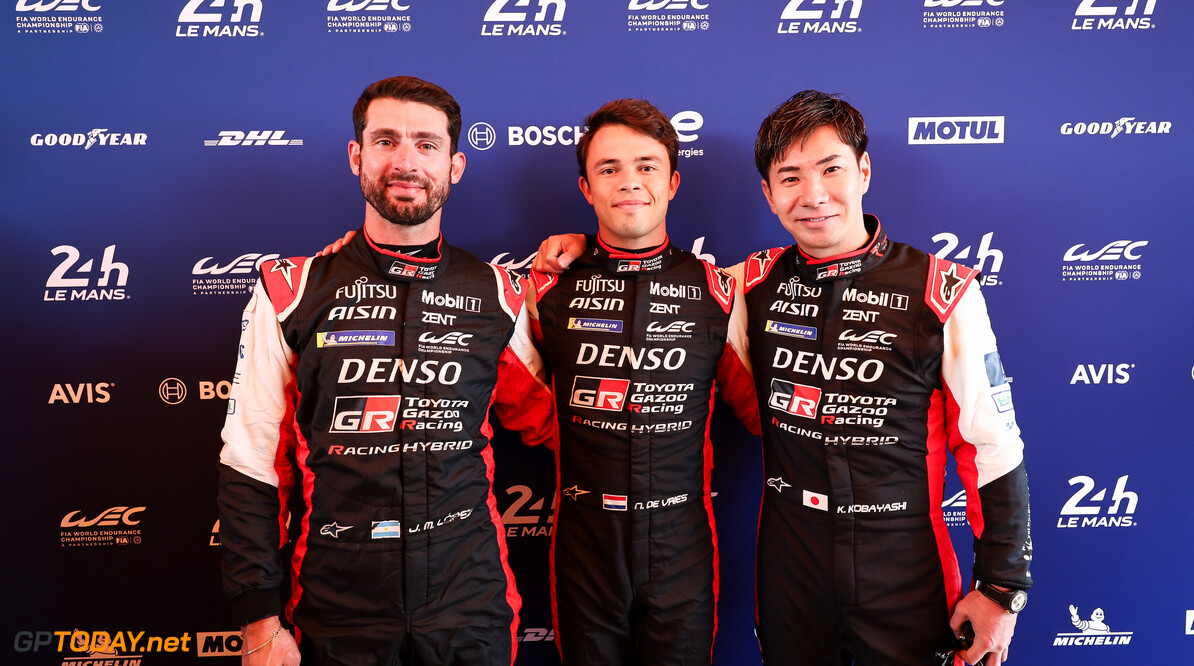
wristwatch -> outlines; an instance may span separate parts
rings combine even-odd
[[[981,583],[977,589],[985,596],[1003,608],[1005,612],[1014,614],[1020,612],[1026,606],[1028,595],[1024,590],[1012,589],[1006,591],[1000,590],[992,585],[987,583]]]

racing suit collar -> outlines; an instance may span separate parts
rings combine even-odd
[[[801,278],[813,282],[828,280],[850,278],[870,270],[882,261],[889,248],[889,241],[878,218],[869,214],[864,214],[864,224],[869,236],[868,242],[862,247],[852,252],[825,258],[816,258],[807,254],[797,246],[797,271]]]
[[[607,245],[596,235],[586,235],[587,247],[592,248],[585,255],[592,264],[603,268],[611,273],[619,275],[647,274],[661,271],[669,267],[674,261],[674,250],[667,236],[662,244],[655,248],[641,253],[630,252]]]
[[[390,250],[376,244],[368,235],[367,231],[362,228],[360,236],[363,237],[378,268],[382,274],[393,280],[400,281],[433,281],[447,266],[444,240],[441,232],[436,242],[437,257],[415,257]]]

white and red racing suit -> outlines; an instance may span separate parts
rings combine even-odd
[[[487,417],[491,404],[507,427],[520,431],[526,444],[554,443],[553,403],[530,338],[524,288],[518,276],[439,240],[437,258],[418,258],[382,249],[361,232],[341,252],[325,257],[282,259],[261,264],[261,279],[244,314],[241,343],[221,451],[219,499],[225,588],[241,623],[281,613],[296,627],[304,663],[511,664],[514,658],[520,598],[506,560],[506,546],[492,487],[494,468]]]
[[[870,239],[865,247],[843,256],[815,259],[794,246],[755,253],[740,267],[749,318],[750,353],[760,402],[765,479],[758,534],[756,625],[765,664],[926,664],[949,631],[949,616],[964,590],[941,508],[947,451],[953,454],[968,500],[967,515],[975,536],[974,578],[1003,587],[1025,589],[1031,585],[1028,488],[1019,429],[976,271],[888,240],[876,217],[865,217]]]

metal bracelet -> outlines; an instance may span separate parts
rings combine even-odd
[[[280,625],[264,643],[250,650],[242,652],[242,656],[248,656],[268,646],[282,631],[282,627]]]

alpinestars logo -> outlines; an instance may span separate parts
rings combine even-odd
[[[18,13],[16,19],[17,34],[77,34],[102,33],[104,29],[102,18],[98,13],[101,7],[96,0],[18,0],[15,9]]]
[[[262,36],[259,26],[264,0],[188,0],[179,14],[175,36],[186,38],[211,37],[257,37]]]
[[[562,25],[566,8],[566,0],[534,0],[534,11],[532,11],[532,0],[493,0],[485,13],[481,29],[481,36],[560,36],[568,34]]]
[[[1150,21],[1156,5],[1156,0],[1081,0],[1075,12],[1075,17],[1072,21],[1071,30],[1136,30],[1151,29],[1156,26]]]
[[[1007,0],[924,0],[923,27],[930,28],[956,29],[1002,27],[1005,21],[1005,13],[1001,8]]]
[[[975,270],[985,271],[980,280],[981,286],[1000,286],[999,276],[1004,258],[1002,250],[992,248],[992,240],[994,232],[987,232],[981,238],[978,248],[973,257],[977,261],[972,266]],[[938,258],[945,259],[960,263],[971,258],[972,244],[959,249],[961,242],[957,235],[947,232],[942,232],[933,236],[931,240],[944,244],[935,254]]]
[[[778,34],[839,33],[854,33],[861,32],[858,21],[863,4],[862,0],[789,0],[782,11],[777,31]],[[832,12],[827,8],[833,6]]]
[[[1148,241],[1116,240],[1096,249],[1089,249],[1082,243],[1071,246],[1063,255],[1062,282],[1128,280],[1137,280],[1142,277],[1140,260],[1142,248],[1148,245]]]
[[[628,9],[628,30],[635,32],[688,32],[708,30],[710,26],[708,9],[710,2],[698,0],[629,0]]]
[[[410,4],[404,4],[404,0],[328,0],[327,9],[327,28],[329,33],[391,33],[408,32],[412,29],[409,15],[402,13],[410,10]]]
[[[1114,632],[1106,621],[1106,613],[1100,606],[1091,610],[1088,619],[1082,619],[1078,606],[1071,604],[1069,608],[1069,622],[1076,631],[1072,632],[1060,632],[1056,635],[1053,643],[1053,647],[1102,646],[1125,646],[1130,644],[1134,632]]]
[[[302,139],[288,139],[284,137],[286,130],[251,130],[246,132],[242,131],[228,130],[218,132],[219,139],[205,139],[203,144],[207,147],[236,147],[259,146],[300,146],[304,143]]]

